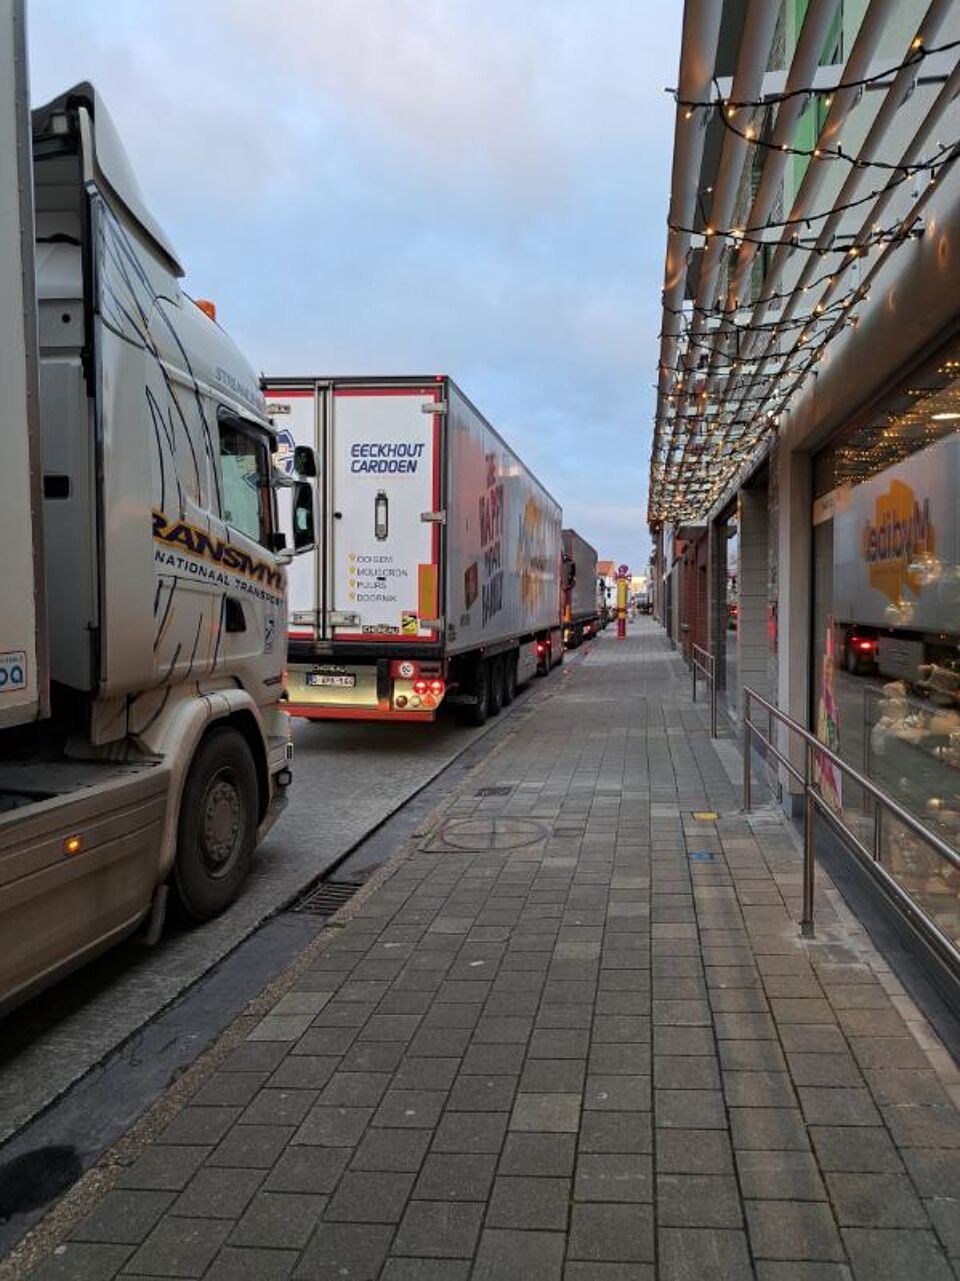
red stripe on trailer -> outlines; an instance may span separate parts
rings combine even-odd
[[[312,704],[291,704],[285,704],[285,709],[290,715],[313,719],[362,720],[433,721],[435,717],[435,711],[383,711],[379,709],[336,707],[326,707],[320,708]]]
[[[315,393],[315,389],[311,388],[307,389],[289,389],[272,387],[268,386],[264,391],[264,396],[269,395],[277,397],[294,398],[312,398]]]
[[[397,643],[415,643],[434,642],[435,638],[431,636],[419,636],[407,635],[398,632],[384,633],[346,633],[342,632],[337,628],[334,640],[371,641],[389,641]]]
[[[366,388],[334,387],[334,395],[338,397],[404,396],[416,396],[433,395],[436,400],[435,387],[429,386],[427,387],[372,387]]]

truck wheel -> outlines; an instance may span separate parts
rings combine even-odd
[[[505,679],[504,662],[502,658],[496,658],[491,661],[489,671],[489,716],[497,716],[504,705],[504,687]]]
[[[462,711],[462,723],[473,726],[482,726],[486,722],[489,712],[489,697],[490,693],[489,670],[488,664],[483,660],[478,660],[474,675],[474,688],[475,702],[468,704]]]
[[[176,891],[187,914],[197,920],[206,920],[220,913],[235,899],[247,872],[255,844],[258,806],[258,788],[256,770],[249,746],[239,731],[226,727],[212,731],[202,742],[191,765],[182,795],[174,876]]]
[[[517,689],[517,654],[507,655],[504,662],[503,705],[508,706],[515,700]]]

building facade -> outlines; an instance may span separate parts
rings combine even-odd
[[[949,843],[960,850],[960,203],[959,6],[918,0],[700,4],[687,0],[681,61],[650,514],[657,571],[656,614],[685,653],[695,641],[712,652],[727,715],[740,720],[746,686],[773,701]],[[951,938],[960,938],[960,873],[891,826],[877,853]],[[835,802],[844,815],[865,804],[849,787]],[[789,808],[801,788],[781,771],[779,792]]]

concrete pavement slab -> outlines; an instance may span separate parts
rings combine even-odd
[[[686,671],[655,625],[643,622],[621,643],[605,636],[499,739],[494,751],[326,934],[308,966],[154,1144],[150,1144],[65,1242],[80,1276],[132,1276],[159,1265],[184,1276],[370,1277],[386,1281],[508,1278],[811,1281],[948,1278],[960,1231],[939,1190],[958,1198],[960,1125],[951,1097],[881,978],[886,969],[820,878],[830,938],[806,944],[797,937],[799,849],[778,811],[745,817],[723,758],[707,735],[704,707],[690,705]],[[40,1277],[63,1277],[62,1256],[52,1256]]]

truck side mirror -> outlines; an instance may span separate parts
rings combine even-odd
[[[304,445],[296,445],[294,451],[294,471],[297,476],[303,479],[314,479],[317,475],[317,470],[315,453],[312,447]]]
[[[308,481],[298,481],[294,483],[293,502],[293,527],[294,553],[298,555],[314,548],[316,544],[316,527],[314,493],[314,486]]]

